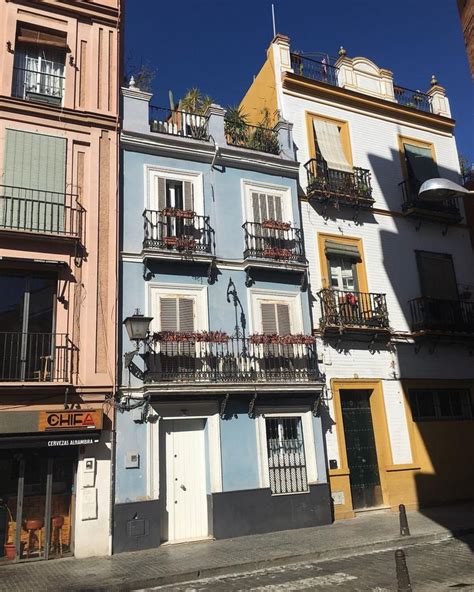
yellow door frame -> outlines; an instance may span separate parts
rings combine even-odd
[[[350,492],[350,470],[348,465],[340,390],[367,390],[372,392],[369,398],[371,411],[379,473],[383,500],[383,505],[390,507],[390,500],[387,473],[387,468],[392,467],[392,456],[381,380],[371,379],[331,379],[331,389],[333,397],[336,430],[340,461],[340,467],[329,471],[330,477],[346,477],[346,481],[344,488],[345,495]],[[349,495],[350,504],[346,503],[342,513],[346,515],[354,512],[352,505],[352,497]]]

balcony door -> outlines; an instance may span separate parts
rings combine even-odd
[[[66,139],[52,136],[11,129],[7,129],[4,170],[4,185],[0,185],[0,226],[6,229],[57,234],[63,234],[66,226],[65,196],[66,184]]]
[[[54,378],[54,307],[57,279],[52,276],[39,276],[27,275],[20,272],[2,272],[0,276],[0,352],[0,381],[48,381]]]
[[[153,229],[154,239],[168,247],[175,248],[180,246],[177,241],[181,240],[184,247],[186,240],[192,241],[200,238],[195,227],[194,212],[194,188],[192,182],[160,177],[156,177],[156,190],[152,193],[150,207],[156,217],[156,222]]]

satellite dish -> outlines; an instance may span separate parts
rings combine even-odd
[[[418,196],[422,201],[442,201],[452,199],[458,199],[463,197],[467,194],[474,193],[454,182],[444,178],[432,178],[434,179],[429,179],[423,183],[419,191]]]

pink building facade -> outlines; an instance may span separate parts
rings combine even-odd
[[[0,1],[0,216],[0,560],[28,560],[73,554],[77,556],[109,554],[113,401],[116,370],[116,251],[118,176],[118,92],[120,72],[121,0]]]

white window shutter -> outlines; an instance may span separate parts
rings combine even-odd
[[[166,208],[166,179],[162,177],[158,177],[157,182],[157,202],[158,210],[161,211]]]
[[[184,204],[184,210],[194,211],[194,203],[193,186],[192,182],[188,181],[183,181]]]
[[[278,335],[287,335],[291,334],[291,328],[289,307],[288,304],[277,304],[276,307],[277,312],[278,330]]]
[[[253,218],[253,222],[257,223],[263,221],[261,220],[259,202],[259,197],[258,193],[252,193],[252,202]]]
[[[160,299],[160,331],[178,331],[177,312],[177,308],[178,300],[175,298],[170,298],[164,297]]]
[[[274,196],[275,212],[275,220],[279,221],[283,221],[282,204],[281,196]]]
[[[267,198],[266,194],[260,194],[259,198],[260,204],[260,217],[261,215],[260,221],[262,221],[268,219]]]
[[[277,322],[275,304],[273,303],[261,303],[262,332],[265,334],[277,334]]]
[[[194,300],[189,298],[179,298],[179,330],[182,332],[191,332],[195,330],[194,317]]]

